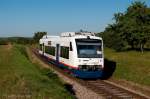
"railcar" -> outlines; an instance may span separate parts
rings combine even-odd
[[[75,32],[65,32],[58,36],[50,36],[46,35],[42,37],[39,41],[39,53],[48,59],[48,61],[63,69],[68,71],[75,76],[81,78],[98,78],[102,77],[103,73],[104,63],[103,42],[103,41],[101,37],[96,37],[94,33]]]

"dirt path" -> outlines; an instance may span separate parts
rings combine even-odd
[[[0,45],[0,46],[4,48],[5,50],[10,51],[13,45],[10,43],[6,45]]]
[[[41,66],[45,68],[50,68],[47,64],[43,63],[40,59],[35,56],[35,53],[34,55],[29,47],[26,47],[26,50],[30,60],[32,63],[37,63]]]
[[[10,50],[12,48],[12,44],[10,43],[7,45],[5,46],[7,46],[7,50]]]

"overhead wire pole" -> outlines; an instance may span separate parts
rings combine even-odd
[[[87,24],[83,24],[82,28],[78,31],[81,32],[89,32],[87,31],[88,27],[87,29]]]
[[[86,26],[84,27],[83,25],[84,30],[85,28],[86,33],[88,28],[87,24],[83,24]]]

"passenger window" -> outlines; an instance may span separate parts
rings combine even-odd
[[[45,46],[45,52],[53,56],[55,56],[55,47],[51,46]]]
[[[61,57],[68,59],[69,59],[69,47],[61,46],[60,54],[60,58]]]

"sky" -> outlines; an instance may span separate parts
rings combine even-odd
[[[50,35],[60,35],[61,32],[76,32],[80,30],[81,29],[92,32],[100,32],[104,31],[105,27],[113,22],[113,17],[114,13],[123,12],[124,12],[131,3],[135,1],[136,0],[0,0],[0,37],[10,37],[14,36],[31,37],[33,36],[35,32],[41,31],[45,31]],[[140,1],[145,1],[148,6],[150,6],[150,0],[142,0]]]

